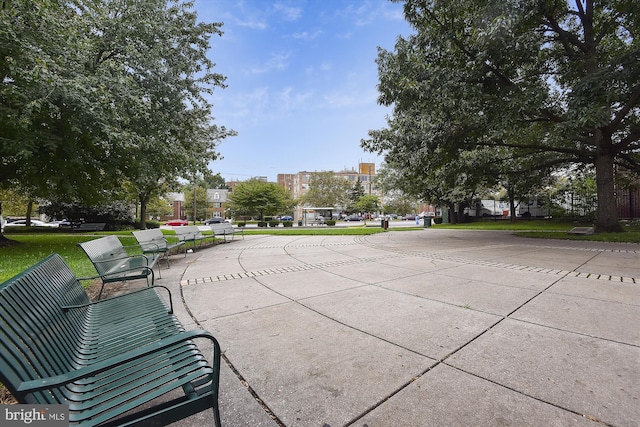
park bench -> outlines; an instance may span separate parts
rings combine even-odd
[[[227,241],[226,236],[230,234],[232,241],[236,233],[241,233],[244,240],[244,230],[241,228],[235,228],[229,223],[215,223],[209,225],[212,231],[214,236],[223,236],[225,242]]]
[[[174,230],[182,242],[193,242],[193,247],[195,250],[197,243],[201,248],[203,242],[210,240],[212,244],[215,239],[214,235],[204,235],[198,226],[184,226],[180,227],[176,227]]]
[[[181,241],[175,242],[169,242],[164,235],[161,230],[156,228],[157,229],[152,229],[133,231],[133,234],[145,254],[159,254],[164,258],[169,268],[169,258],[168,256],[171,250],[184,246],[185,248],[185,258],[186,256],[186,247],[185,242]]]
[[[68,405],[70,425],[90,426],[167,425],[212,407],[216,425],[220,426],[218,399],[220,348],[215,338],[204,330],[187,331],[174,315],[169,290],[161,286],[140,289],[117,297],[91,302],[81,283],[58,254],[53,254],[27,270],[0,285],[0,381],[20,404]],[[213,356],[210,364],[195,343],[205,339],[213,344]],[[169,305],[165,304],[155,290],[168,291]]]
[[[101,231],[105,229],[106,225],[106,223],[83,223],[71,229],[74,231],[80,232],[89,231]]]
[[[139,246],[123,246],[119,239],[114,235],[110,235],[78,244],[84,251],[94,266],[102,282],[102,286],[98,297],[99,299],[106,283],[118,282],[139,279],[147,279],[147,285],[154,286],[154,275],[153,268],[160,256],[159,254],[129,253],[133,249],[142,251]]]

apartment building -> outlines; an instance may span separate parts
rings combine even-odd
[[[359,179],[364,189],[365,194],[372,195],[383,196],[376,189],[372,179],[375,177],[375,163],[360,163],[358,168],[346,169],[337,172],[333,172],[335,176],[341,177],[349,181],[353,186]],[[292,197],[296,199],[305,195],[309,190],[309,185],[310,179],[314,172],[306,171],[301,171],[294,174],[277,174],[277,183],[289,191]]]

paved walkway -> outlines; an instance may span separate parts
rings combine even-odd
[[[395,231],[369,236],[253,236],[172,258],[171,268],[163,271],[159,283],[173,288],[179,307],[177,314],[186,325],[203,327],[217,336],[224,353],[220,401],[224,427],[289,426],[640,426],[640,246],[516,238],[508,233],[440,230],[432,228],[414,231]],[[180,426],[206,426],[210,415],[208,411],[176,424]]]

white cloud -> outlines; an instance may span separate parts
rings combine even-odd
[[[310,32],[306,31],[292,34],[292,38],[296,39],[309,40],[310,40],[314,39],[320,36],[323,32],[322,30],[317,30],[313,32]]]
[[[364,1],[361,5],[357,7],[350,5],[345,9],[338,11],[338,15],[346,18],[357,26],[366,26],[371,24],[375,21],[380,18],[384,20],[403,21],[404,17],[401,9],[393,7],[386,2],[376,2]]]
[[[286,69],[288,65],[289,53],[278,53],[270,55],[272,56],[264,63],[253,67],[248,71],[252,74],[259,74],[266,73],[273,70],[278,70],[278,71]]]
[[[297,110],[306,109],[313,97],[313,92],[309,91],[305,92],[297,92],[293,87],[286,87],[276,95],[277,103],[273,107],[283,115],[288,115],[292,112]]]
[[[236,23],[238,26],[245,27],[253,29],[262,30],[266,29],[268,27],[267,23],[256,18],[248,18],[244,20],[238,19],[236,19]]]
[[[297,7],[291,7],[286,5],[282,3],[275,3],[274,8],[275,12],[279,14],[284,20],[291,21],[297,21],[302,15],[302,9]]]

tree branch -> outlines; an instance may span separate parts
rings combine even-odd
[[[620,124],[630,111],[637,106],[640,101],[640,85],[637,85],[634,89],[629,99],[622,109],[617,112],[614,118],[608,126],[607,124],[607,128],[612,134]]]
[[[517,144],[505,142],[488,142],[486,143],[479,143],[478,146],[495,147],[501,147],[523,149],[532,150],[543,153],[548,152],[552,152],[565,154],[569,154],[582,161],[585,159],[592,159],[595,154],[587,150],[582,150],[566,147],[554,147],[535,144]]]
[[[617,152],[621,152],[627,150],[634,142],[638,142],[640,139],[640,127],[636,126],[618,143],[615,146]]]

